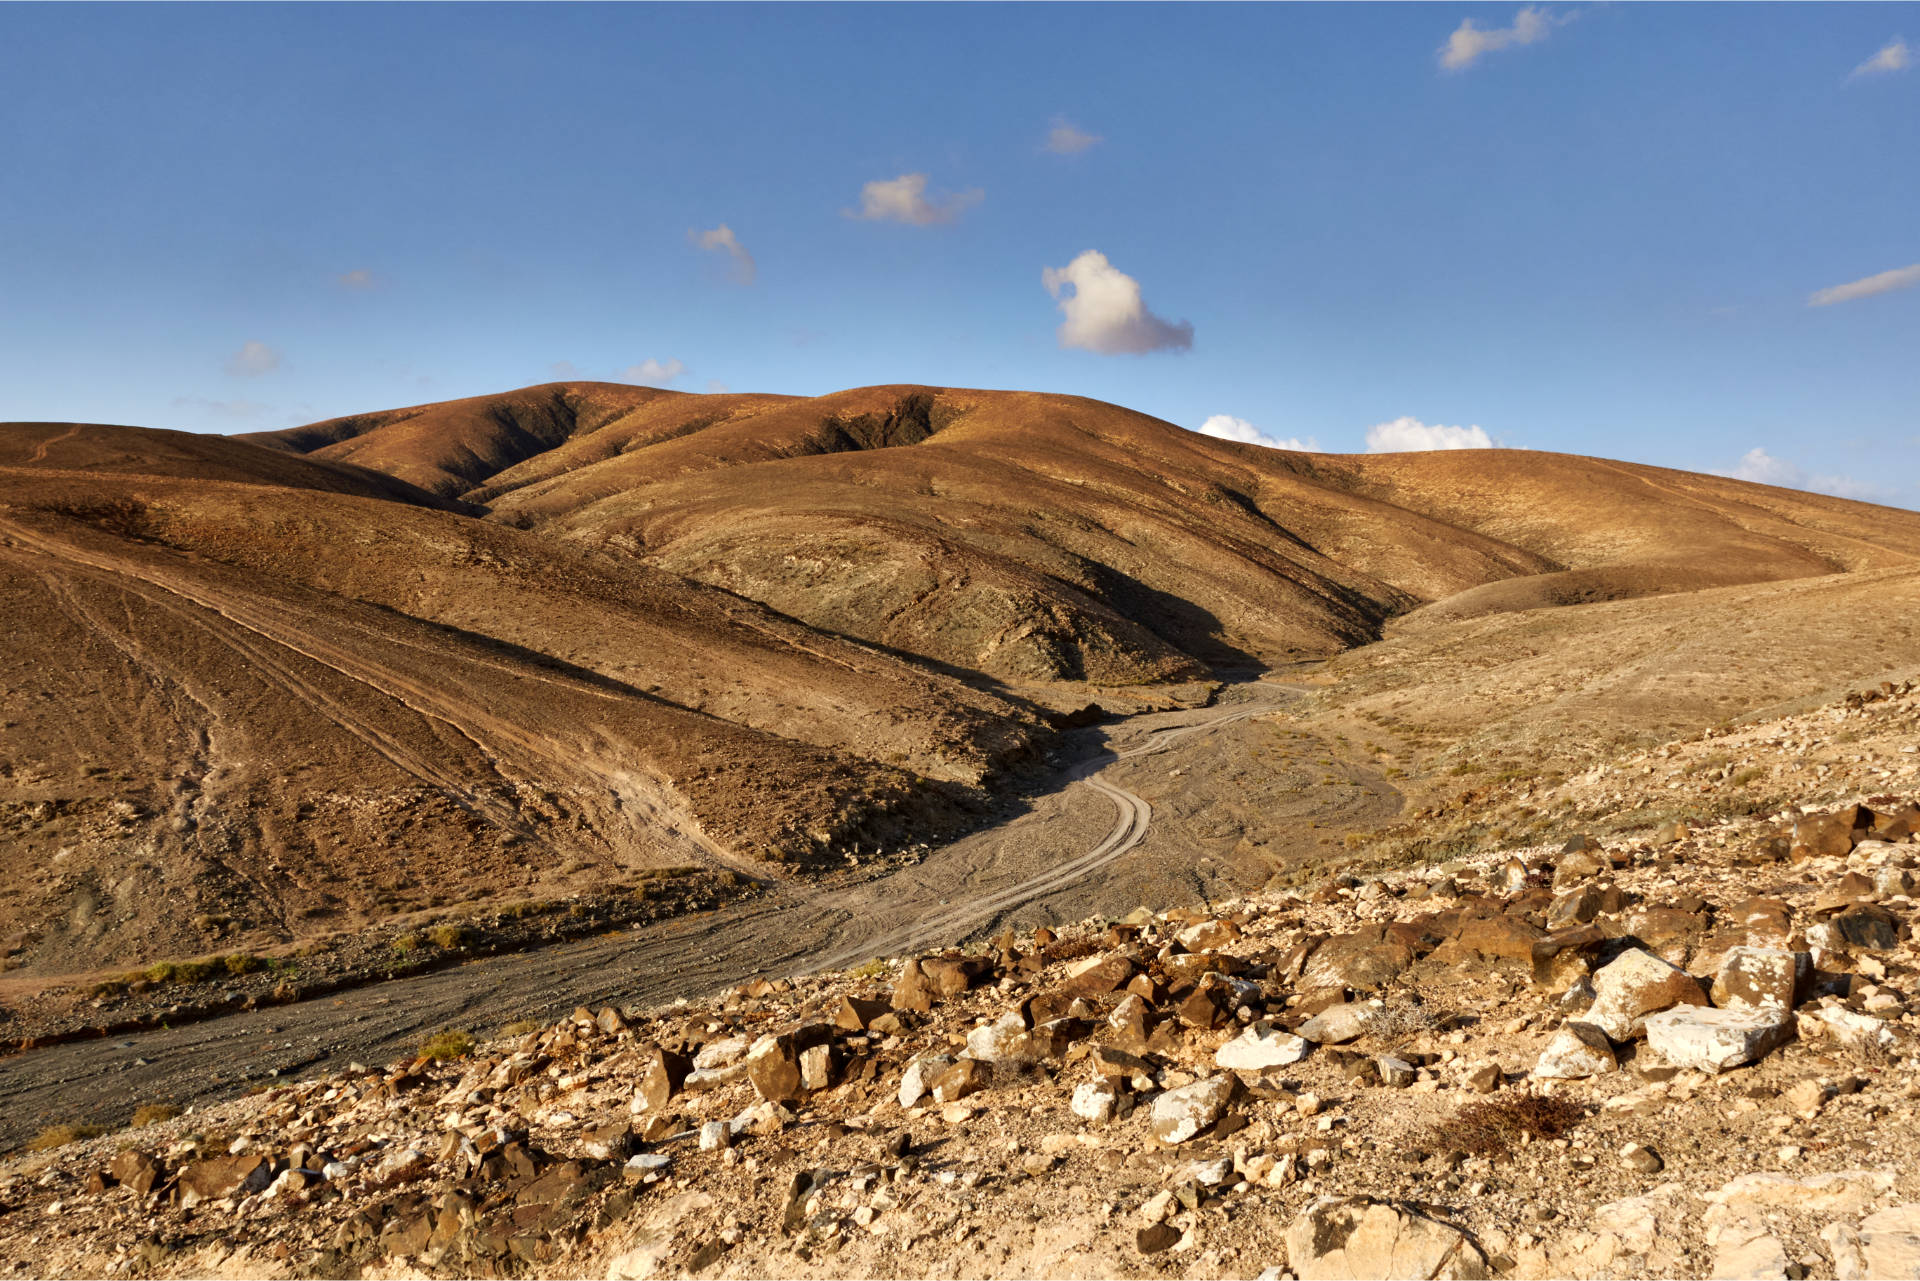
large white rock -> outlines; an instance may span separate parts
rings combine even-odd
[[[1920,1278],[1920,1204],[1907,1204],[1880,1211],[1864,1219],[1859,1226],[1859,1251],[1863,1258],[1865,1276],[1871,1278]]]
[[[1215,1054],[1215,1063],[1222,1068],[1244,1071],[1259,1071],[1300,1062],[1310,1052],[1311,1044],[1305,1038],[1288,1033],[1263,1020],[1251,1025],[1239,1036],[1221,1046]]]
[[[1156,1098],[1151,1109],[1151,1127],[1155,1137],[1164,1143],[1184,1143],[1220,1119],[1231,1101],[1237,1081],[1232,1075],[1221,1073],[1182,1087],[1166,1091]]]
[[[1605,1034],[1587,1023],[1570,1022],[1563,1025],[1548,1044],[1533,1072],[1536,1077],[1551,1079],[1581,1079],[1611,1072],[1617,1069],[1616,1056]]]
[[[1793,1025],[1772,1009],[1737,1008],[1716,1009],[1683,1005],[1648,1015],[1643,1023],[1648,1045],[1673,1066],[1715,1073],[1756,1061],[1793,1036]]]
[[[1843,1006],[1835,1005],[1800,1013],[1797,1020],[1799,1035],[1804,1039],[1832,1038],[1849,1047],[1886,1049],[1894,1043],[1894,1036],[1883,1020],[1850,1010]]]
[[[1642,1031],[1646,1015],[1681,1004],[1704,1006],[1707,1000],[1697,981],[1681,969],[1648,952],[1636,949],[1625,952],[1600,970],[1591,978],[1596,995],[1593,1005],[1583,1018],[1617,1042],[1627,1042]]]
[[[968,1057],[987,1062],[1013,1061],[1031,1057],[1027,1026],[1024,1019],[1018,1012],[1008,1014],[993,1022],[976,1028],[969,1032],[966,1041],[966,1053]]]
[[[1319,1198],[1298,1215],[1286,1231],[1289,1264],[1300,1281],[1353,1281],[1364,1277],[1388,1281],[1477,1281],[1490,1275],[1487,1259],[1471,1239],[1458,1229],[1398,1205],[1358,1198]]]

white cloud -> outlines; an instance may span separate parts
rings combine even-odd
[[[341,274],[337,279],[338,283],[344,287],[356,290],[367,290],[373,288],[380,282],[371,270],[366,268],[357,268]]]
[[[250,340],[243,344],[240,350],[229,357],[225,367],[228,373],[235,376],[256,376],[270,372],[279,366],[281,358],[279,351],[260,341]]]
[[[1741,480],[1781,487],[1816,492],[1849,499],[1874,499],[1884,497],[1884,490],[1840,475],[1814,475],[1792,462],[1772,456],[1763,447],[1755,447],[1747,452],[1733,470],[1722,474]]]
[[[1081,130],[1063,117],[1054,117],[1044,150],[1061,155],[1078,154],[1103,141],[1102,137]]]
[[[1826,306],[1920,285],[1920,263],[1905,267],[1887,271],[1847,283],[1819,290],[1809,296],[1808,305],[1814,307]]]
[[[1144,305],[1138,281],[1115,268],[1101,252],[1087,249],[1063,268],[1045,268],[1041,279],[1066,318],[1058,329],[1059,345],[1106,354],[1137,354],[1160,350],[1184,350],[1192,348],[1193,326],[1185,321],[1175,325],[1152,314]],[[1063,295],[1063,288],[1070,286],[1073,292]]]
[[[1571,19],[1567,17],[1557,18],[1536,6],[1527,6],[1518,11],[1511,27],[1486,29],[1477,27],[1471,18],[1464,19],[1439,51],[1439,62],[1444,69],[1452,71],[1464,70],[1485,54],[1517,46],[1529,45],[1545,39],[1553,27]]]
[[[707,394],[727,394],[730,390],[727,384],[717,379],[710,379],[706,384],[705,390]]]
[[[621,381],[656,386],[663,386],[672,382],[684,374],[687,368],[680,359],[670,359],[664,362],[649,358],[636,365],[629,366],[620,373]]]
[[[1913,51],[1903,38],[1896,38],[1854,69],[1849,78],[1887,74],[1908,69],[1914,64]]]
[[[949,194],[937,199],[929,199],[927,195],[928,176],[923,173],[909,173],[890,180],[877,180],[866,183],[861,190],[861,209],[843,211],[847,216],[867,220],[895,221],[920,226],[953,222],[966,209],[983,201],[984,193],[978,189]]]
[[[689,238],[696,247],[704,251],[723,251],[732,258],[735,278],[740,284],[753,284],[757,275],[757,267],[752,255],[741,243],[729,226],[723,223],[712,229],[703,231],[693,230],[689,232]]]
[[[1375,454],[1397,452],[1492,448],[1493,442],[1485,431],[1477,425],[1465,427],[1425,424],[1411,417],[1403,417],[1368,428],[1366,435],[1367,452]]]
[[[1283,439],[1271,436],[1259,430],[1246,420],[1228,415],[1221,414],[1211,416],[1197,429],[1199,434],[1220,439],[1258,445],[1270,448],[1297,451],[1317,451],[1317,442],[1312,437],[1304,441],[1291,437]]]
[[[584,378],[584,371],[570,361],[562,360],[551,363],[549,368],[550,372],[555,379],[561,381],[575,381]]]

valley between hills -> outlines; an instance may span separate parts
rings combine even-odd
[[[81,423],[0,425],[0,601],[11,641],[0,656],[0,1038],[20,1052],[0,1062],[8,1141],[66,1109],[106,1113],[130,1092],[189,1103],[358,1056],[377,1061],[440,1027],[499,1025],[591,1002],[672,1000],[749,977],[832,967],[1135,907],[1201,904],[1350,869],[1462,855],[1548,832],[1563,817],[1516,799],[1521,782],[1555,781],[1703,729],[1801,710],[1911,667],[1920,586],[1920,514],[1707,476],[1524,450],[1357,456],[1288,453],[1206,438],[1112,405],[1035,393],[887,386],[801,399],[568,383],[230,438]]]

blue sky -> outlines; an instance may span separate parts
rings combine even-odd
[[[1920,72],[1920,5],[1418,6],[52,6],[0,5],[0,414],[239,432],[573,376],[807,394],[882,381],[1041,389],[1110,399],[1177,422],[1339,449],[1478,440],[1732,472],[1920,507]]]

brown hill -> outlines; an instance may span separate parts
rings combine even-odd
[[[1040,707],[1085,701],[1083,681],[1112,689],[1190,679],[1218,666],[1334,654],[1386,633],[1459,706],[1476,636],[1531,634],[1535,606],[1743,587],[1767,611],[1800,609],[1799,585],[1862,584],[1920,566],[1920,515],[1647,467],[1515,450],[1355,458],[1282,452],[1212,440],[1118,407],[1066,396],[894,386],[817,397],[697,396],[602,384],[559,384],[231,439],[67,423],[0,426],[0,597],[14,642],[0,653],[0,931],[10,963],[36,972],[293,940],[431,906],[619,889],[663,864],[745,869],[831,860],[948,829],[997,772],[1030,758],[1049,731]],[[1556,611],[1552,645],[1592,648],[1585,628],[1659,612]],[[1353,667],[1375,713],[1405,716],[1410,692]]]
[[[590,384],[564,384],[299,428],[270,442],[415,478],[462,476],[434,492],[489,506],[493,519],[611,549],[766,603],[805,622],[943,663],[1015,680],[1153,681],[1196,670],[1199,663],[1325,654],[1378,636],[1389,619],[1412,614],[1402,627],[1452,617],[1907,564],[1920,560],[1920,514],[1663,469],[1528,451],[1470,451],[1354,457],[1302,454],[1215,441],[1111,405],[1065,396],[897,386],[864,388],[823,397],[696,396]]]

